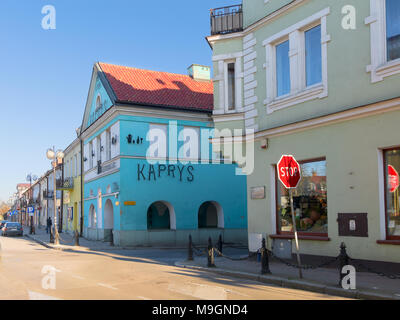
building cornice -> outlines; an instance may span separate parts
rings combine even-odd
[[[115,105],[110,108],[89,127],[83,132],[81,138],[84,140],[91,136],[104,126],[107,123],[119,116],[127,116],[146,117],[175,120],[188,121],[192,121],[208,123],[212,124],[212,119],[211,114],[206,113],[202,112],[189,112],[174,110],[160,110],[159,108],[143,107],[133,107],[129,105]]]
[[[318,117],[281,126],[263,130],[261,130],[255,133],[255,140],[270,138],[293,133],[341,122],[372,116],[378,114],[400,110],[400,97],[392,99],[378,102],[372,104],[355,107],[350,109]]]

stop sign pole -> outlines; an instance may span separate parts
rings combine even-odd
[[[302,278],[301,260],[300,258],[298,237],[295,216],[293,201],[293,189],[295,189],[301,179],[301,173],[300,166],[292,155],[282,155],[282,156],[278,163],[277,167],[278,173],[278,177],[281,182],[289,192],[293,228],[295,240],[297,260],[299,272],[299,278]]]

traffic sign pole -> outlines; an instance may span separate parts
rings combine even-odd
[[[297,261],[299,269],[299,278],[302,279],[302,273],[300,255],[299,250],[299,246],[297,230],[296,223],[294,208],[293,204],[293,200],[292,189],[289,189],[290,204],[291,208],[292,218],[293,229],[294,233],[296,248]]]
[[[298,163],[292,155],[282,155],[277,165],[278,175],[279,179],[286,189],[288,189],[289,194],[293,229],[296,247],[297,260],[300,280],[302,278],[302,274],[299,245],[297,230],[296,225],[296,219],[293,202],[293,197],[292,190],[296,188],[298,184],[301,179],[301,169]]]

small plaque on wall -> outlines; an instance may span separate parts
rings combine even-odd
[[[338,213],[338,219],[337,217],[339,236],[365,237],[368,237],[368,222],[367,213]]]
[[[265,186],[261,186],[263,187],[252,187],[251,190],[251,199],[265,199]]]

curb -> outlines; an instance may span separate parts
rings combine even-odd
[[[50,245],[43,241],[38,239],[37,238],[27,234],[24,234],[24,236],[32,240],[49,249],[51,249],[63,251],[65,249],[63,248]]]
[[[243,272],[240,271],[224,270],[216,268],[209,268],[200,266],[188,265],[178,261],[173,264],[178,267],[189,269],[198,270],[239,278],[275,285],[281,287],[296,289],[324,294],[333,295],[348,298],[370,300],[399,300],[400,298],[390,294],[379,293],[362,290],[347,290],[337,287],[317,283],[313,283],[301,280],[292,280],[285,278],[272,275],[265,275]]]
[[[75,250],[84,251],[90,251],[103,250],[107,251],[122,250],[143,250],[152,249],[165,250],[172,249],[170,250],[177,249],[186,249],[186,247],[141,247],[143,246],[135,247],[122,247],[114,246],[110,248],[96,248],[80,247],[82,246],[77,247],[73,246],[70,248],[57,247],[57,246],[49,244],[33,236],[26,233],[24,236],[32,240],[49,249],[51,249],[63,251]]]

